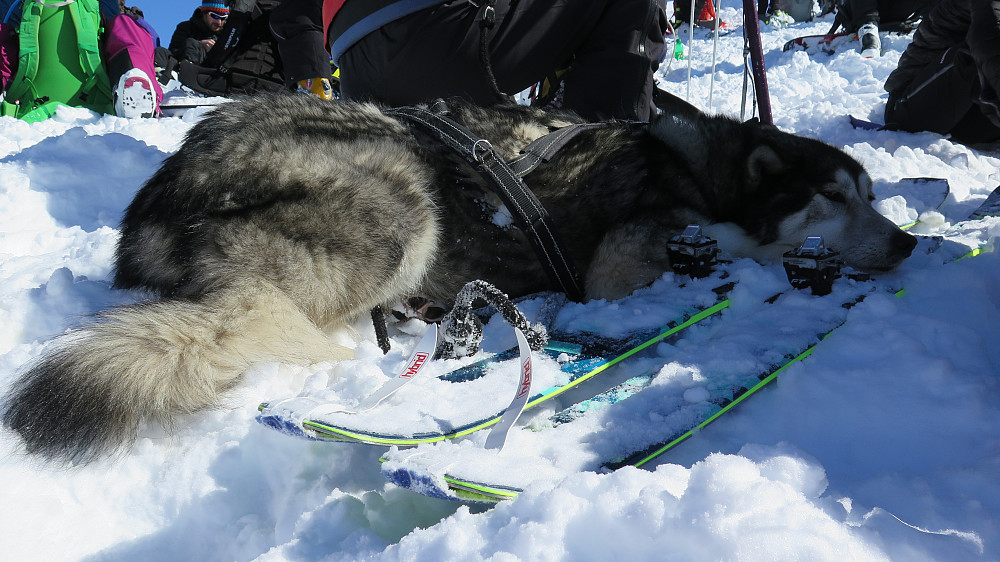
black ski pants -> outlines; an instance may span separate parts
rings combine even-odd
[[[978,103],[981,85],[975,64],[968,50],[962,45],[950,49],[936,63],[927,65],[905,88],[890,93],[885,112],[885,119],[887,126],[913,132],[928,131],[951,135],[955,141],[967,143],[979,143],[1000,140],[1000,129],[983,114]]]
[[[867,23],[874,23],[883,31],[899,31],[908,33],[912,30],[913,24],[917,19],[925,16],[938,0],[838,0],[838,19],[848,32],[857,32],[858,28]]]
[[[283,0],[270,14],[270,24],[272,32],[278,41],[278,48],[284,70],[286,85],[293,87],[301,80],[324,77],[328,79],[332,77],[332,71],[329,54],[326,50],[322,16],[323,0]]]
[[[496,0],[496,24],[487,32],[490,61],[500,89],[509,95],[520,92],[558,70],[569,69],[562,77],[564,86],[563,106],[590,120],[613,118],[648,120],[651,114],[655,71],[663,55],[666,20],[664,0]],[[497,102],[485,68],[480,59],[480,11],[467,0],[452,0],[394,21],[367,35],[340,56],[341,94],[347,99],[372,100],[398,107],[457,95],[483,105]]]

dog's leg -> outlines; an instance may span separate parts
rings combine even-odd
[[[585,291],[587,300],[597,298],[611,300],[621,298],[630,294],[637,289],[648,285],[660,277],[669,266],[666,245],[670,235],[654,222],[650,220],[634,222],[607,233],[592,256],[585,280]]]
[[[424,297],[417,296],[413,296],[402,299],[402,311],[394,310],[393,314],[399,320],[404,320],[408,318],[416,318],[429,323],[440,321],[448,310],[439,305],[434,301]]]

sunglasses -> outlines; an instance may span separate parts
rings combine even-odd
[[[227,15],[222,15],[215,12],[213,12],[209,11],[208,13],[211,17],[211,18],[216,20],[223,21],[223,22],[227,20],[229,16]]]

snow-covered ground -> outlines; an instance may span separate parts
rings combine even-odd
[[[395,354],[383,360],[370,339],[356,344],[365,379],[343,380],[336,366],[257,365],[228,397],[225,407],[180,419],[171,433],[150,423],[133,449],[120,457],[77,468],[48,465],[21,454],[16,436],[0,430],[0,558],[7,560],[451,560],[746,559],[869,560],[997,560],[1000,550],[1000,255],[989,254],[945,266],[917,257],[895,274],[908,291],[903,298],[875,294],[849,312],[849,322],[773,385],[660,460],[651,470],[630,468],[607,474],[584,472],[535,483],[516,500],[488,509],[431,499],[386,484],[379,472],[380,448],[295,440],[254,422],[259,402],[294,396],[324,380],[348,397],[361,393],[398,362],[417,337],[394,331]],[[91,313],[142,297],[108,288],[117,221],[136,190],[204,111],[154,120],[127,120],[68,108],[49,121],[31,125],[8,118],[0,119],[0,388],[4,393],[24,365],[44,352],[48,339],[80,323]],[[830,142],[863,161],[880,187],[916,175],[949,179],[953,193],[938,215],[927,216],[919,231],[939,234],[977,205],[1000,181],[1000,152],[971,149],[935,135],[854,130],[846,115],[880,121],[886,96],[881,86],[911,38],[885,36],[883,57],[866,61],[849,45],[832,55],[780,51],[792,36],[826,32],[827,20],[762,31],[775,123],[782,129]],[[720,38],[711,111],[740,115],[743,46],[740,11],[723,9],[733,33]],[[668,278],[621,303],[591,303],[578,311],[592,329],[620,330],[624,310],[637,317],[656,317],[671,286]],[[712,43],[698,30],[692,60],[691,101],[707,110]],[[688,61],[676,61],[659,75],[664,88],[685,97]],[[747,294],[766,294],[775,282],[775,269],[762,268],[740,280]],[[986,244],[1000,234],[1000,218],[971,224],[962,240]],[[653,431],[665,412],[619,410],[642,431]],[[768,350],[767,331],[747,330],[737,351]],[[708,327],[673,345],[682,350],[712,338]],[[670,363],[666,369],[696,373],[706,365]],[[657,405],[638,399],[615,407],[655,410]],[[879,201],[884,213],[894,212],[893,201]],[[749,312],[734,303],[733,318]]]

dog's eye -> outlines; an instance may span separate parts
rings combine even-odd
[[[839,203],[846,203],[846,199],[844,195],[838,191],[829,190],[821,192],[821,195],[834,202]]]

